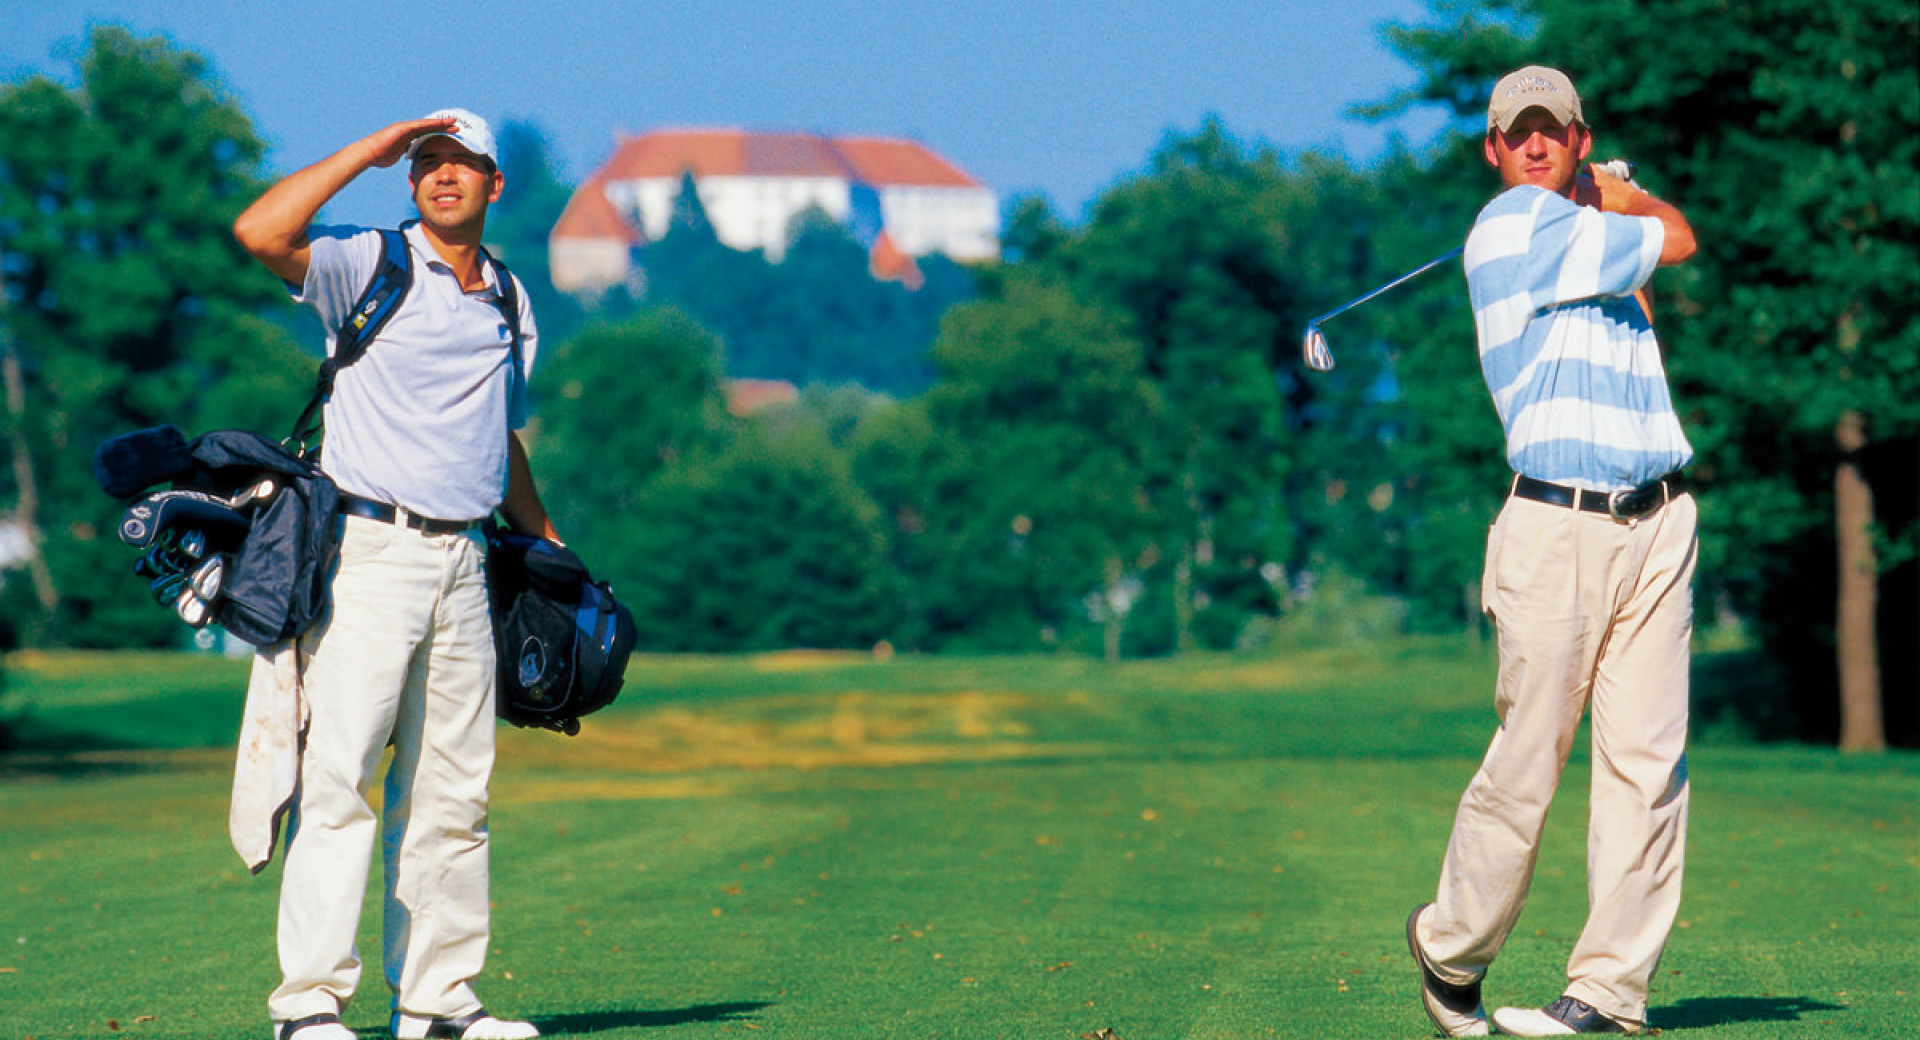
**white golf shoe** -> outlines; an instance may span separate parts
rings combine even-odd
[[[1642,1032],[1637,1024],[1623,1023],[1608,1017],[1584,1002],[1569,996],[1563,996],[1551,1004],[1541,1009],[1501,1007],[1492,1014],[1493,1023],[1502,1034],[1521,1037],[1544,1037],[1608,1033],[1635,1034]]]
[[[293,1020],[279,1021],[273,1024],[273,1040],[357,1040],[356,1035],[342,1024],[337,1014],[326,1013]]]
[[[482,1008],[469,1014],[457,1017],[441,1018],[395,1012],[392,1024],[394,1040],[533,1040],[539,1036],[539,1030],[529,1022],[499,1019],[489,1014]]]

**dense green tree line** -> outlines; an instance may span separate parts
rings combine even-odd
[[[1071,223],[1034,198],[1010,207],[1003,262],[912,293],[867,279],[864,252],[832,221],[805,219],[783,264],[720,247],[687,191],[672,232],[645,252],[646,293],[583,305],[545,284],[544,235],[566,197],[531,126],[502,133],[509,190],[489,227],[494,247],[531,283],[546,339],[529,450],[562,530],[632,603],[651,649],[709,651],[826,646],[1013,651],[1061,648],[1115,656],[1261,647],[1294,619],[1329,617],[1356,586],[1395,605],[1382,615],[1404,629],[1477,632],[1481,551],[1506,478],[1499,428],[1480,378],[1463,283],[1452,265],[1327,324],[1339,367],[1312,374],[1298,361],[1301,323],[1457,245],[1498,181],[1478,156],[1486,90],[1501,71],[1534,59],[1566,67],[1582,86],[1602,157],[1634,158],[1646,185],[1687,209],[1704,247],[1693,265],[1659,275],[1655,312],[1697,461],[1704,510],[1699,620],[1747,624],[1781,676],[1783,707],[1806,735],[1872,747],[1873,728],[1916,739],[1914,609],[1920,362],[1915,11],[1901,0],[1644,3],[1438,2],[1428,23],[1389,30],[1423,83],[1377,109],[1437,100],[1459,113],[1457,130],[1419,151],[1400,145],[1369,167],[1247,144],[1215,119],[1175,134]],[[278,288],[231,245],[226,223],[262,185],[259,142],[195,57],[102,29],[72,90],[36,76],[0,93],[0,326],[10,401],[0,502],[39,532],[41,568],[6,571],[0,606],[7,641],[104,644],[161,642],[179,628],[146,603],[109,534],[114,506],[90,489],[84,455],[101,436],[152,422],[279,429],[310,378]],[[724,380],[751,374],[812,383],[798,403],[742,418],[726,411]],[[796,327],[841,329],[801,343]]]
[[[868,250],[843,225],[815,207],[796,216],[784,255],[775,263],[762,250],[738,251],[719,242],[690,177],[683,178],[667,234],[634,254],[643,288],[638,302],[677,306],[718,335],[729,377],[784,380],[795,383],[856,383],[877,391],[907,396],[925,390],[935,375],[927,357],[943,312],[975,294],[974,278],[966,269],[937,254],[918,261],[920,281],[916,288],[870,276]],[[596,302],[601,315],[628,313],[637,304],[626,292],[616,292]]]
[[[114,534],[120,510],[95,487],[88,462],[94,443],[112,433],[168,420],[190,430],[236,425],[275,430],[288,426],[312,375],[277,306],[285,294],[231,240],[230,220],[266,186],[259,174],[264,148],[239,106],[222,92],[200,57],[112,28],[101,28],[79,63],[75,88],[38,75],[0,88],[0,357],[6,379],[5,449],[12,463],[0,481],[0,499],[38,544],[30,581],[7,580],[0,592],[0,626],[7,639],[107,646],[164,639],[178,627],[154,609]]]

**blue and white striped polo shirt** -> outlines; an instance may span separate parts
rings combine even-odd
[[[1468,238],[1464,257],[1483,373],[1506,432],[1508,464],[1522,475],[1588,490],[1611,491],[1639,486],[1679,469],[1691,460],[1692,450],[1677,420],[1654,331],[1632,293],[1650,279],[1663,245],[1665,229],[1657,219],[1602,212],[1532,185],[1503,191],[1482,210]]]

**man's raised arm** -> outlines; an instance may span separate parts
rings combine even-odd
[[[1603,167],[1597,164],[1589,168],[1589,174],[1599,196],[1599,209],[1634,216],[1654,217],[1662,222],[1665,232],[1659,264],[1663,266],[1681,263],[1691,258],[1698,249],[1693,229],[1678,208],[1653,196],[1630,182],[1615,177]]]
[[[236,219],[232,232],[243,247],[283,281],[296,286],[304,284],[310,256],[308,227],[326,202],[367,169],[391,166],[403,157],[414,140],[426,134],[451,132],[457,125],[453,119],[419,119],[393,124],[276,183]]]

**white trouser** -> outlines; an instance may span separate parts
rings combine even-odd
[[[1536,863],[1545,818],[1583,714],[1591,703],[1593,752],[1588,849],[1589,918],[1569,960],[1567,993],[1620,1021],[1644,1023],[1649,986],[1680,902],[1688,796],[1685,760],[1697,512],[1693,497],[1684,495],[1632,526],[1599,515],[1521,499],[1508,499],[1489,536],[1484,582],[1485,608],[1497,627],[1500,662],[1495,704],[1501,722],[1481,767],[1461,799],[1433,910],[1423,919],[1419,940],[1442,974],[1461,985],[1482,974],[1502,947],[1521,913]]]
[[[430,536],[393,524],[347,516],[329,621],[306,637],[308,659],[303,686],[312,717],[302,757],[297,807],[291,821],[280,896],[278,945],[283,981],[269,999],[269,1014],[276,1022],[342,1010],[354,993],[362,965],[355,943],[377,825],[366,794],[388,743],[395,749],[385,785],[384,842],[386,884],[383,965],[398,1009],[425,1015],[459,1015],[481,1006],[469,983],[482,969],[489,937],[487,801],[494,751],[494,651],[483,569],[484,541],[478,533]]]

